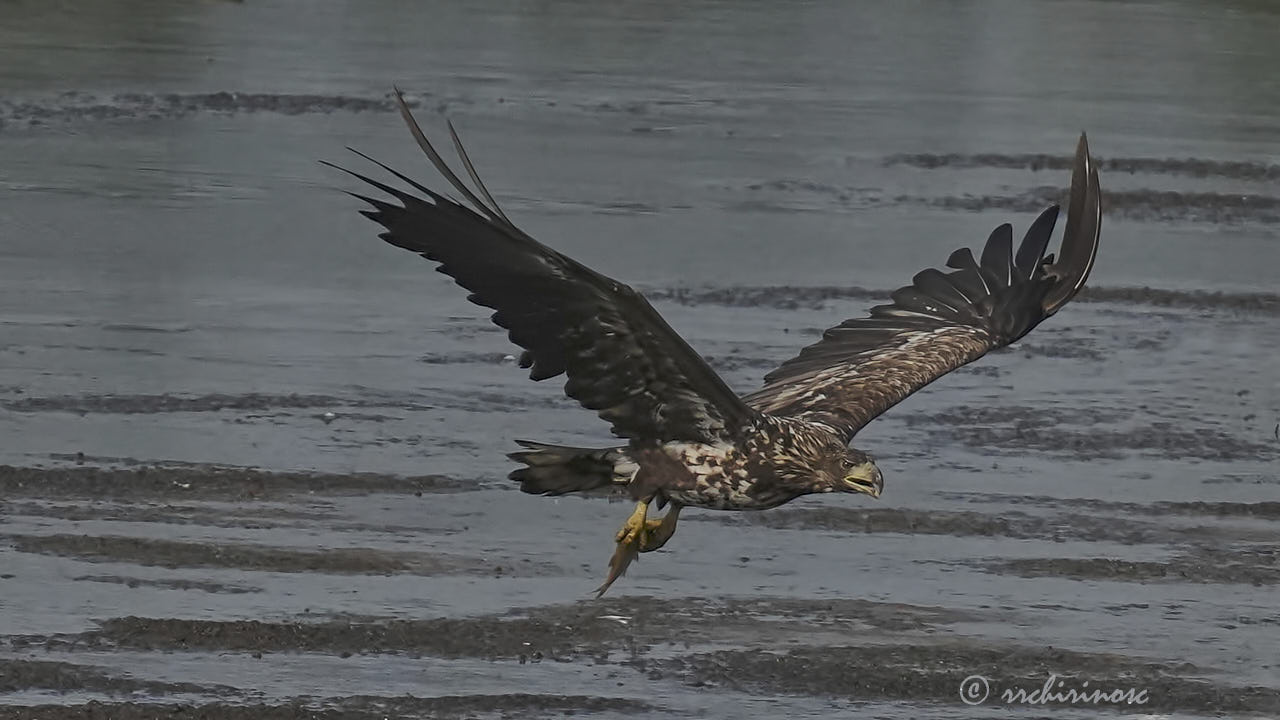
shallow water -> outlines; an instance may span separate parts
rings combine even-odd
[[[1277,504],[1280,499],[1280,301],[1273,269],[1280,256],[1280,104],[1274,10],[1261,3],[757,3],[324,4],[254,3],[7,4],[0,32],[0,442],[0,535],[1,716],[65,717],[59,705],[101,701],[112,716],[146,715],[149,702],[183,702],[214,716],[329,710],[334,716],[535,714],[949,717],[1001,715],[1010,707],[960,705],[959,680],[982,673],[997,687],[1037,687],[1049,674],[1150,688],[1153,713],[1274,715],[1280,706]],[[535,236],[640,289],[742,391],[826,327],[864,310],[960,245],[976,246],[1002,221],[1021,229],[1064,192],[1076,133],[1088,130],[1107,201],[1102,250],[1087,293],[1019,344],[943,379],[870,425],[857,440],[887,471],[884,499],[810,498],[759,516],[690,512],[670,548],[642,559],[601,604],[582,600],[599,581],[624,504],[521,496],[504,481],[514,438],[605,444],[607,428],[548,383],[531,384],[506,356],[514,350],[460,290],[417,258],[382,244],[325,159],[368,170],[348,144],[435,184],[388,100],[396,82],[434,133],[451,117],[506,211]],[[1090,709],[1057,704],[1054,717],[1090,717]]]

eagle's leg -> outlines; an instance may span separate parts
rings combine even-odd
[[[666,515],[659,520],[648,520],[645,525],[645,532],[641,534],[638,550],[642,553],[655,551],[663,547],[675,532],[679,513],[683,505],[673,502]]]
[[[616,549],[609,563],[610,571],[606,580],[596,591],[596,598],[602,596],[615,580],[623,575],[631,562],[636,559],[644,542],[650,524],[646,519],[649,504],[652,498],[638,502],[636,508],[616,536]]]

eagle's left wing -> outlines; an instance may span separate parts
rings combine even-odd
[[[612,424],[616,435],[645,443],[678,440],[714,443],[737,436],[756,415],[637,291],[535,240],[510,221],[487,190],[450,125],[454,146],[475,188],[471,190],[444,161],[424,135],[398,91],[395,97],[403,119],[432,164],[469,205],[434,191],[381,163],[372,161],[415,190],[416,194],[351,171],[344,171],[386,194],[387,200],[353,193],[372,207],[361,212],[385,228],[380,237],[390,244],[418,253],[469,291],[468,300],[494,310],[491,321],[508,331],[509,339],[524,349],[519,362],[535,381],[566,375],[565,393]]]
[[[978,262],[967,247],[953,253],[947,263],[952,273],[929,269],[916,274],[912,284],[892,293],[892,304],[873,307],[869,317],[852,319],[826,331],[822,340],[806,348],[766,376],[764,388],[744,398],[750,406],[765,413],[799,417],[827,425],[848,440],[868,422],[935,379],[996,349],[1013,343],[1067,303],[1083,287],[1096,258],[1101,222],[1101,203],[1097,171],[1089,155],[1086,138],[1082,135],[1077,148],[1066,227],[1058,260],[1044,256],[1059,212],[1056,205],[1043,212],[1027,231],[1015,254],[1011,226],[1005,223],[992,232]]]

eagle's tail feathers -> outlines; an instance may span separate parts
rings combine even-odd
[[[510,479],[520,483],[522,491],[531,494],[552,495],[607,491],[626,485],[636,470],[621,448],[605,448],[601,449],[561,446],[524,440],[516,440],[524,450],[510,453],[508,457],[525,465],[509,474]]]

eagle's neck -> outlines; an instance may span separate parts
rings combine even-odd
[[[843,441],[826,426],[793,418],[771,416],[765,415],[746,444],[748,455],[756,457],[769,468],[779,488],[791,492],[793,497],[805,494],[831,492],[837,489],[838,477],[833,476],[832,469],[837,466],[845,448]]]

